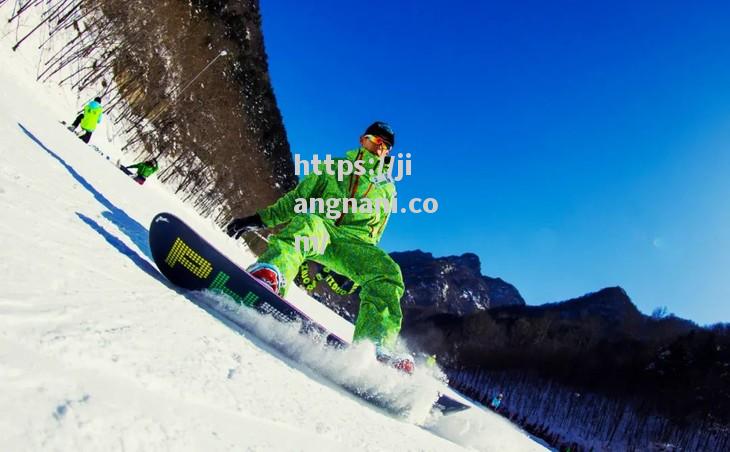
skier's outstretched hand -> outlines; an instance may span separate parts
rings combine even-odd
[[[251,216],[234,219],[226,226],[226,233],[231,237],[238,239],[243,234],[247,232],[261,229],[265,227],[259,215],[256,214]]]

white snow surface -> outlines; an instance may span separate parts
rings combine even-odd
[[[445,451],[457,450],[526,451],[544,449],[504,419],[479,407],[445,417],[427,412],[441,384],[424,370],[411,378],[374,362],[369,346],[354,347],[343,353],[324,349],[296,333],[296,329],[249,311],[230,310],[246,327],[237,327],[209,307],[226,302],[207,294],[192,294],[174,289],[157,271],[147,249],[147,229],[154,214],[166,210],[182,218],[243,267],[254,259],[242,245],[225,236],[214,223],[200,217],[153,178],[141,187],[59,124],[60,120],[72,121],[79,108],[77,96],[53,84],[43,85],[35,81],[37,57],[32,51],[37,40],[28,40],[29,52],[11,52],[12,37],[3,32],[0,53],[0,262],[0,438],[2,451],[190,450]],[[291,297],[318,320],[345,337],[351,336],[352,326],[297,290]],[[379,391],[394,404],[411,408],[403,415],[385,411],[341,388],[340,384]],[[91,140],[114,160],[132,163],[112,141],[105,121]]]

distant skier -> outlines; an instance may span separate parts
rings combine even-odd
[[[158,163],[155,157],[151,159],[129,166],[121,166],[120,164],[120,169],[129,175],[133,175],[130,169],[136,169],[137,173],[134,179],[138,184],[143,185],[148,177],[149,177],[159,169]]]
[[[410,374],[413,370],[413,359],[408,355],[399,355],[394,351],[402,321],[400,299],[404,292],[404,285],[400,268],[385,251],[377,247],[390,213],[390,205],[396,193],[394,183],[387,173],[391,160],[388,155],[394,143],[394,133],[388,124],[377,121],[367,128],[360,138],[360,147],[347,152],[344,158],[334,159],[333,168],[362,166],[365,171],[355,171],[348,175],[329,174],[324,163],[314,168],[295,188],[269,207],[260,210],[254,215],[234,220],[227,225],[227,235],[237,238],[247,231],[287,224],[281,231],[270,237],[268,248],[249,269],[250,273],[283,296],[304,260],[312,260],[349,279],[360,286],[360,305],[355,324],[353,341],[370,340],[376,344],[376,358]],[[338,205],[335,219],[322,212],[295,212],[297,200],[306,200],[309,207],[312,199],[322,200],[328,207],[327,214],[331,214],[329,201],[347,199],[360,201],[367,198],[375,207],[369,212],[345,210],[342,203]],[[313,238],[319,247],[303,247],[301,243],[312,243]],[[387,206],[374,200],[387,200]]]
[[[437,364],[437,358],[435,354],[430,354],[432,355],[427,356],[426,361],[426,365],[429,367],[435,367]]]
[[[490,404],[492,408],[496,411],[498,411],[504,397],[502,393],[497,394],[492,400]]]
[[[101,103],[101,97],[96,97],[94,100],[88,103],[74,121],[68,128],[70,131],[75,132],[77,127],[81,126],[81,129],[86,132],[78,138],[87,143],[88,143],[98,124],[101,122],[103,114],[103,109]]]

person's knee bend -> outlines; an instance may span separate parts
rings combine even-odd
[[[405,287],[401,271],[399,265],[392,260],[388,255],[384,253],[384,259],[377,267],[377,273],[371,280],[361,282],[361,298],[364,295],[377,299],[375,303],[383,303],[387,304],[394,303],[400,304],[400,299],[405,291]]]
[[[392,281],[402,292],[405,288],[401,268],[391,257],[386,254],[384,264],[385,273],[388,275],[388,279]]]

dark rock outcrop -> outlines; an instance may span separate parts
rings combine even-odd
[[[472,253],[466,253],[460,256],[435,257],[430,253],[417,250],[413,251],[391,253],[391,257],[400,265],[406,287],[406,292],[401,302],[406,313],[405,317],[408,322],[415,321],[423,317],[439,313],[447,313],[461,316],[501,306],[525,305],[524,300],[515,287],[501,279],[488,277],[481,274],[481,264],[478,256]]]

